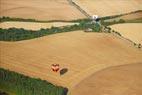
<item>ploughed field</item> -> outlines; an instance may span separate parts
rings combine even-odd
[[[82,31],[75,31],[73,32],[61,33],[47,36],[35,39],[22,41],[12,42],[8,42],[0,41],[0,67],[14,71],[33,77],[37,77],[48,81],[57,85],[61,85],[67,87],[71,89],[74,87],[83,80],[96,72],[108,67],[121,65],[128,64],[138,63],[142,62],[142,53],[139,49],[134,47],[130,42],[122,38],[112,35],[114,34],[100,33],[86,33]],[[65,74],[61,75],[58,73],[53,72],[51,69],[51,64],[55,64],[54,63],[60,64],[60,69],[66,68],[68,70]]]
[[[112,29],[118,32],[124,37],[138,44],[142,44],[142,23],[126,23],[124,24],[117,24],[110,26]]]
[[[67,0],[13,0],[15,1],[11,0],[0,0],[0,16],[4,16],[20,18],[30,19],[45,20],[73,20],[77,19],[84,18],[86,17],[79,11],[75,8],[69,4]]]
[[[78,5],[89,14],[92,15],[107,16],[113,15],[117,15],[130,12],[140,10],[142,10],[142,1],[140,0],[72,0]]]
[[[16,22],[11,21],[7,22],[4,22],[0,23],[0,28],[6,29],[10,28],[14,28],[12,27],[17,28],[23,28],[29,30],[40,30],[42,27],[44,29],[54,27],[58,27],[70,25],[79,24],[77,23],[63,22],[54,22],[44,23],[30,22]]]

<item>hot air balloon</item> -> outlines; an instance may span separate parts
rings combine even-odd
[[[52,63],[51,68],[53,72],[58,72],[60,68],[59,69],[59,64],[53,64]]]

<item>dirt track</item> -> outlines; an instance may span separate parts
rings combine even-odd
[[[34,77],[38,77],[42,79],[45,79],[55,84],[65,86],[69,88],[73,88],[76,85],[82,80],[86,78],[94,73],[107,67],[120,65],[134,63],[142,62],[142,52],[136,48],[127,41],[116,37],[110,34],[100,33],[87,33],[79,31],[73,31],[75,32],[62,33],[48,36],[31,40],[22,41],[16,42],[5,42],[1,41],[0,44],[0,48],[1,54],[0,58],[1,62],[0,67],[6,68],[26,75]],[[55,73],[51,71],[51,64],[54,64],[52,63],[56,63],[60,64],[61,68],[67,68],[68,72],[61,76],[60,77],[59,73]]]
[[[92,75],[81,82],[74,88],[71,95],[141,95],[142,93],[142,89],[141,91],[142,85],[142,63],[140,63],[138,64],[125,65],[123,66],[111,67],[98,72]]]
[[[57,27],[71,25],[77,24],[79,23],[74,23],[60,22],[45,23],[30,22],[2,22],[4,23],[0,23],[0,28],[6,29],[9,28],[14,28],[12,27],[19,28],[23,28],[29,30],[40,30],[42,28],[46,29],[47,28],[51,28],[52,26]]]
[[[85,18],[85,16],[79,11],[68,3],[67,0],[13,0],[15,1],[11,0],[0,0],[0,16],[4,16],[20,18],[32,19],[45,20],[71,20]]]
[[[138,44],[141,43],[142,45],[142,23],[127,23],[125,24],[116,24],[111,26],[112,29],[119,32],[121,35],[128,39],[129,39],[134,42]]]

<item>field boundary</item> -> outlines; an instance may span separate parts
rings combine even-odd
[[[91,18],[91,16],[84,10],[78,5],[76,3],[71,0],[66,0],[70,3],[69,4],[73,6],[77,9],[88,18]]]

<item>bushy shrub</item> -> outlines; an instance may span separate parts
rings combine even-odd
[[[134,41],[134,46],[136,46],[137,45]]]
[[[119,32],[115,31],[114,33],[115,33],[120,36],[122,36]]]
[[[142,46],[141,44],[138,44],[138,48],[141,48]]]
[[[94,25],[92,28],[94,32],[100,32],[101,30],[101,25],[97,23],[95,24]]]
[[[117,22],[121,23],[125,23],[125,20],[121,19]]]
[[[116,20],[110,21],[103,21],[102,19],[101,23],[102,25],[107,26],[115,24],[123,23],[127,22],[125,20],[121,19],[120,18],[117,22]]]

